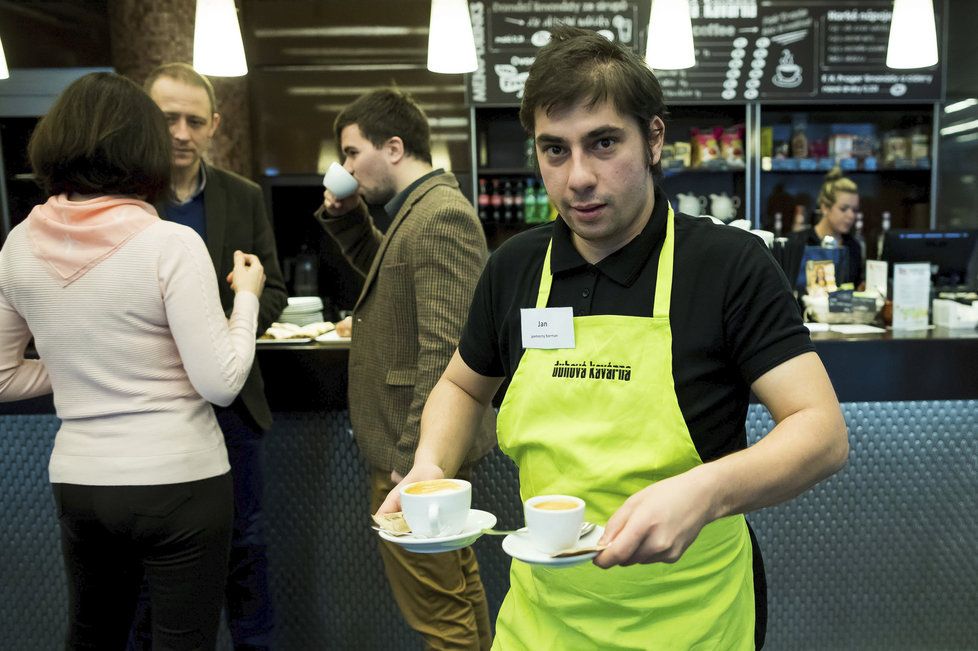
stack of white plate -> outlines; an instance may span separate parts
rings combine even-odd
[[[323,303],[321,298],[317,296],[300,296],[298,297],[289,297],[287,306],[283,311],[279,319],[280,322],[289,323],[301,326],[324,321],[323,314]]]

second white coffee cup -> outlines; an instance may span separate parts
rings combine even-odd
[[[462,532],[466,524],[471,506],[471,484],[467,481],[459,479],[442,479],[410,483],[400,487],[401,502],[403,515],[414,535],[427,538],[455,535]]]
[[[330,191],[336,199],[344,199],[350,196],[356,192],[359,186],[357,180],[341,165],[334,161],[330,165],[323,179],[323,186]]]
[[[528,499],[524,505],[524,514],[531,544],[539,551],[549,554],[576,547],[584,517],[585,501],[577,497],[565,495],[542,495]]]

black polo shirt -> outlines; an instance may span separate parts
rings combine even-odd
[[[746,447],[745,421],[752,382],[779,364],[814,348],[783,273],[760,238],[739,229],[714,224],[711,220],[677,214],[675,221],[675,262],[670,314],[673,354],[673,375],[679,405],[701,459],[705,462]],[[510,238],[492,254],[476,289],[458,351],[468,366],[481,375],[505,378],[505,391],[522,356],[520,308],[534,308],[547,245],[553,237],[551,264],[553,280],[548,307],[571,306],[575,316],[608,314],[651,317],[659,255],[665,235],[667,197],[657,188],[652,218],[640,234],[626,246],[592,266],[572,246],[571,232],[561,218]]]

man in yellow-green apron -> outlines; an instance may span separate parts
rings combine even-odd
[[[459,348],[425,406],[416,461],[405,482],[453,475],[463,460],[481,415],[501,386],[505,391],[496,426],[500,448],[519,465],[521,497],[555,493],[576,495],[587,501],[586,518],[606,526],[601,541],[609,546],[590,563],[560,570],[512,561],[510,588],[498,616],[494,649],[659,649],[748,650],[763,644],[760,558],[742,513],[788,500],[843,466],[848,450],[845,424],[835,394],[798,313],[784,277],[759,237],[675,212],[657,185],[666,111],[658,81],[639,56],[589,31],[560,27],[539,53],[527,79],[520,117],[535,142],[540,173],[561,217],[510,239],[492,255],[478,285]],[[746,447],[745,419],[751,390],[772,413],[777,427],[756,445]],[[397,510],[396,490],[380,509]]]

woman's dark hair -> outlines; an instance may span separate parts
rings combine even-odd
[[[609,100],[620,114],[635,119],[647,143],[652,142],[651,121],[656,115],[665,122],[667,109],[661,87],[653,72],[640,57],[626,47],[610,41],[593,31],[558,24],[551,32],[551,41],[539,50],[527,78],[519,114],[522,125],[530,136],[535,136],[535,112],[540,107],[549,115],[556,111],[572,107],[583,101],[588,109]],[[647,149],[647,158],[654,178],[661,177],[661,163],[651,163],[651,152]]]
[[[150,203],[157,203],[169,197],[171,154],[170,137],[165,117],[150,97],[134,82],[113,73],[92,73],[79,78],[64,91],[34,130],[28,147],[30,161],[37,181],[48,195],[75,193],[86,195],[114,194],[139,197]]]
[[[334,130],[338,146],[341,142],[341,133],[344,128],[352,124],[356,124],[365,138],[376,148],[380,148],[391,138],[396,136],[402,139],[405,153],[430,165],[432,161],[430,146],[430,130],[427,118],[424,112],[411,96],[395,88],[384,88],[364,94],[348,106],[338,115],[334,123]]]

